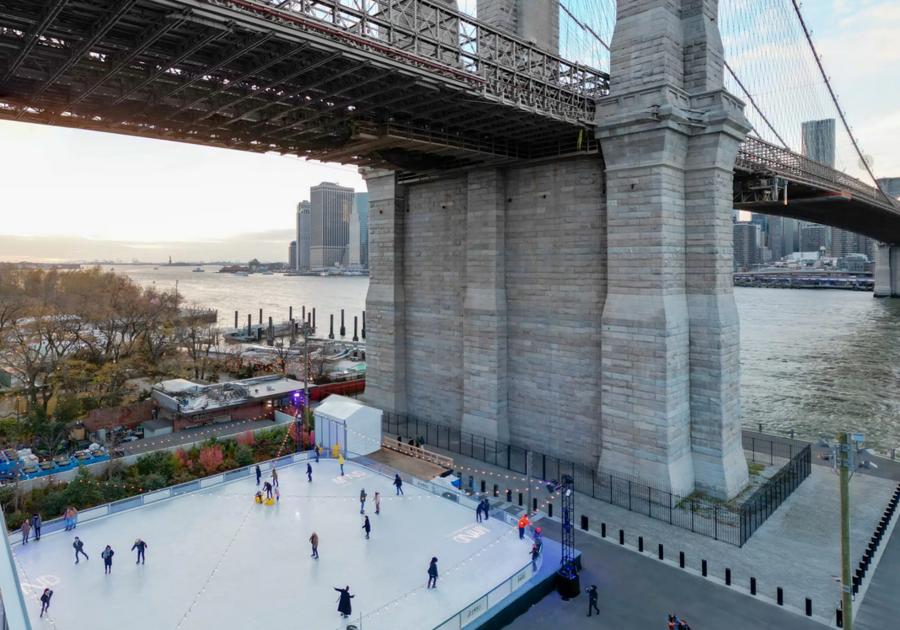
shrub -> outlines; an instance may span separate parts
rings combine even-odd
[[[66,488],[63,493],[66,503],[80,509],[103,503],[104,499],[104,495],[96,481],[85,466],[79,466],[76,478]]]
[[[179,449],[175,451],[175,455],[178,460],[181,467],[188,467],[191,462],[189,453],[183,448],[179,448]]]
[[[162,489],[167,486],[167,482],[166,478],[159,474],[149,474],[141,479],[140,488],[145,492]]]
[[[239,444],[235,449],[233,459],[240,467],[252,465],[255,461],[255,457],[252,449],[250,446],[243,444]]]
[[[223,462],[223,455],[222,448],[217,445],[213,446],[205,446],[200,451],[199,462],[208,475],[215,472]]]
[[[178,461],[174,454],[168,451],[156,451],[139,457],[136,463],[137,471],[142,478],[152,474],[157,474],[169,481],[173,478],[178,467]]]
[[[245,445],[251,447],[255,445],[255,438],[253,432],[250,430],[246,430],[237,436],[237,445]]]
[[[108,464],[104,471],[100,476],[101,480],[108,481],[115,479],[124,479],[127,474],[128,467],[121,460],[111,460]]]
[[[40,504],[40,511],[43,517],[47,519],[54,518],[62,514],[69,505],[66,499],[65,491],[50,491],[42,500]]]
[[[25,512],[17,511],[15,512],[7,513],[5,517],[7,529],[10,531],[18,530],[26,519],[29,518],[29,514]]]

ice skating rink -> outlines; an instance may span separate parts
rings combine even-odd
[[[337,461],[312,462],[313,483],[306,481],[306,462],[279,469],[281,503],[271,507],[254,503],[255,478],[244,479],[78,525],[74,532],[59,532],[13,548],[33,627],[72,630],[130,630],[343,629],[351,622],[365,630],[431,630],[524,567],[530,559],[531,541],[519,541],[517,530],[495,518],[477,525],[473,511],[404,483],[405,496],[396,498],[392,480],[348,461],[342,478]],[[337,610],[338,593],[332,589],[349,585],[354,619],[343,621]],[[425,590],[431,556],[438,556],[441,575],[437,590]],[[54,590],[49,617],[39,618],[42,583]],[[358,496],[363,487],[367,493],[366,511],[373,529],[366,541]],[[74,564],[73,536],[79,535],[91,560]],[[130,550],[138,537],[148,543],[146,564],[135,566],[136,552]],[[109,544],[115,551],[112,575],[105,575],[100,553]],[[319,535],[319,560],[312,559],[309,538],[314,531]],[[375,515],[374,492],[382,494],[381,514]]]

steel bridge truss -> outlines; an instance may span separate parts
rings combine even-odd
[[[26,3],[19,0],[0,0],[0,117],[263,152],[274,151],[325,160],[419,172],[597,151],[589,130],[594,118],[594,99],[608,91],[608,77],[598,71],[573,64],[465,16],[435,0],[55,0]]]

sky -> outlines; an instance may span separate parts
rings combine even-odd
[[[53,261],[105,259],[163,261],[171,255],[174,260],[287,260],[287,245],[293,238],[296,204],[309,196],[309,187],[326,180],[364,191],[366,186],[354,167],[322,164],[271,154],[264,155],[87,131],[0,121],[0,261],[39,260]],[[843,106],[866,154],[874,156],[876,176],[900,176],[900,2],[896,0],[805,0],[803,10]],[[469,9],[475,0],[463,0],[463,9]]]

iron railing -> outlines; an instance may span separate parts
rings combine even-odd
[[[532,451],[532,477],[544,480],[558,480],[567,474],[572,475],[576,491],[600,500],[736,546],[742,546],[758,528],[810,472],[810,447],[798,441],[765,436],[743,436],[743,445],[748,461],[783,467],[772,479],[764,484],[748,500],[738,503],[721,501],[698,494],[683,496],[668,488],[640,479]],[[389,436],[423,437],[426,444],[525,475],[528,450],[523,448],[425,421],[410,415],[385,412],[383,416],[383,432]]]

